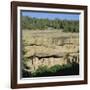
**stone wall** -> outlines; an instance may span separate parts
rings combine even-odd
[[[62,65],[75,62],[75,63],[79,63],[79,57],[78,53],[73,54],[75,55],[70,55],[66,58],[65,59],[65,55],[61,57],[52,57],[54,56],[46,57],[38,58],[37,56],[35,57],[27,58],[29,59],[26,64],[31,70],[31,71],[35,70],[40,66],[48,65],[46,66],[49,67],[50,67],[57,64]]]

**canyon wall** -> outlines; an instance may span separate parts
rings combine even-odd
[[[47,67],[50,67],[57,64],[62,65],[75,62],[78,63],[79,63],[79,37],[77,33],[68,33],[58,32],[60,33],[56,32],[53,33],[47,32],[37,32],[33,31],[35,32],[31,32],[27,35],[25,36],[24,34],[24,48],[26,52],[23,57],[27,59],[24,63],[26,67],[28,67],[29,70],[32,71],[36,70],[39,66],[47,65]],[[25,38],[29,38],[30,39],[25,39]],[[56,36],[55,34],[56,33]]]

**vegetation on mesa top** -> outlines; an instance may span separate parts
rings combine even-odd
[[[23,16],[21,16],[21,28],[23,29],[36,30],[54,30],[55,29],[60,30],[60,29],[64,31],[62,32],[79,32],[79,21],[77,20],[65,20],[55,19],[51,19],[51,20],[47,18],[48,19],[31,18],[33,17]]]

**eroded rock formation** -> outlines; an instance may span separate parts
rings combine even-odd
[[[28,70],[33,71],[37,69],[40,65],[47,65],[47,67],[50,67],[57,64],[63,65],[64,64],[72,63],[74,62],[79,63],[79,39],[78,35],[71,34],[69,35],[52,36],[47,36],[46,34],[42,36],[35,34],[37,35],[33,34],[35,35],[32,34],[32,35],[29,40],[28,40],[24,43],[24,47],[26,51],[25,56],[24,54],[24,58],[27,58],[27,62],[26,60],[24,64],[28,67]]]

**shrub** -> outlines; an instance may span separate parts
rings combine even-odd
[[[52,73],[55,73],[59,71],[61,71],[59,70],[63,68],[62,67],[61,65],[56,65],[52,66],[50,69],[49,67],[49,71]]]
[[[37,69],[32,73],[32,77],[37,77],[50,76],[60,76],[64,75],[62,76],[67,75],[74,75],[79,74],[79,64],[75,63],[76,64],[70,64],[62,65],[58,65],[58,64],[53,66],[49,68],[46,66],[39,66],[38,69]]]
[[[31,77],[31,72],[29,72],[23,69],[22,72],[22,77],[26,78]]]
[[[71,68],[72,66],[72,64],[65,64],[67,65],[63,65],[62,68],[63,69]]]
[[[47,66],[39,66],[38,69],[35,70],[32,74],[32,76],[40,77],[41,76],[48,76],[49,72],[49,68],[48,70]]]

